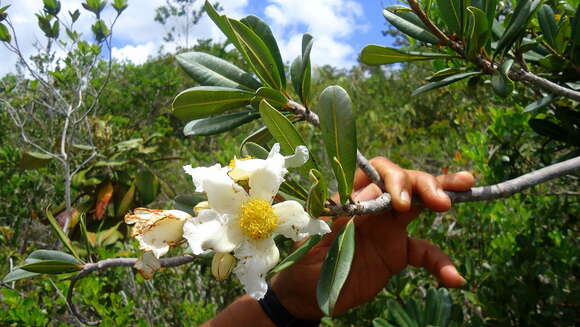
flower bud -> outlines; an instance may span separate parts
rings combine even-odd
[[[229,253],[215,253],[213,257],[212,264],[212,274],[218,281],[222,281],[228,278],[236,264],[236,258]]]

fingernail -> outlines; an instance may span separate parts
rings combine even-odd
[[[410,197],[409,193],[405,190],[403,190],[400,194],[400,200],[405,203],[409,203],[410,201]]]
[[[460,277],[460,285],[463,286],[467,284],[467,282],[461,275]]]
[[[444,190],[442,189],[438,189],[437,192],[438,196],[442,198],[446,198],[448,197]]]

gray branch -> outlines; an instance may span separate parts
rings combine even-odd
[[[558,95],[580,102],[580,92],[574,90],[569,88],[564,87],[549,80],[538,76],[530,72],[520,68],[510,70],[509,77],[514,80],[525,82],[534,86],[536,86],[548,92]]]
[[[68,290],[67,297],[66,299],[72,313],[79,321],[86,325],[94,326],[100,324],[100,316],[93,309],[93,314],[97,316],[97,320],[88,320],[80,313],[73,301],[74,289],[75,286],[78,281],[87,275],[93,272],[107,269],[113,267],[133,267],[138,260],[135,258],[110,258],[112,259],[107,259],[94,263],[89,263],[85,264],[83,269],[76,274],[71,280]],[[160,260],[161,266],[166,268],[175,267],[193,262],[195,257],[191,255],[184,255],[181,256],[166,258]]]

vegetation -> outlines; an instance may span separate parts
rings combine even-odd
[[[205,166],[218,162],[228,164],[232,157],[241,155],[240,144],[249,142],[267,147],[274,142],[268,133],[254,133],[263,123],[258,112],[265,116],[264,99],[294,120],[307,120],[294,109],[311,108],[324,119],[323,109],[329,84],[343,87],[353,106],[351,114],[357,119],[356,144],[339,143],[370,157],[383,155],[407,168],[420,169],[435,174],[466,169],[477,175],[479,185],[495,184],[579,155],[580,113],[576,96],[579,83],[580,24],[579,1],[474,1],[446,0],[417,2],[409,0],[409,7],[392,6],[385,9],[385,16],[410,46],[402,49],[368,46],[361,54],[361,64],[346,71],[310,62],[311,37],[305,34],[302,54],[289,66],[278,61],[266,33],[258,36],[268,47],[261,58],[270,58],[279,76],[263,71],[236,37],[228,35],[236,50],[208,39],[179,55],[154,58],[142,65],[97,60],[89,88],[103,92],[85,105],[94,107],[78,137],[91,135],[90,144],[68,139],[66,152],[78,171],[67,173],[59,154],[41,156],[21,135],[22,129],[48,143],[42,147],[52,153],[52,139],[43,140],[44,131],[32,125],[16,126],[11,119],[12,112],[24,115],[38,97],[40,77],[23,74],[10,74],[0,80],[0,180],[0,275],[5,276],[0,289],[0,326],[57,326],[80,325],[68,309],[66,298],[71,279],[83,265],[108,258],[137,257],[140,252],[121,219],[127,211],[140,206],[191,211],[200,199],[180,168],[186,164]],[[447,290],[421,270],[409,269],[392,280],[375,300],[340,317],[324,318],[325,326],[572,326],[578,324],[579,288],[577,280],[580,252],[578,240],[580,210],[578,172],[496,201],[462,203],[445,214],[425,213],[408,228],[411,235],[432,240],[447,252],[469,283],[460,289]],[[219,283],[211,276],[211,257],[199,256],[192,264],[159,270],[150,281],[128,268],[107,269],[82,279],[76,287],[76,301],[85,314],[93,315],[89,305],[102,317],[102,326],[164,326],[195,325],[207,320],[244,291],[235,277]],[[336,181],[327,145],[335,140],[322,130],[301,121],[294,125],[320,166],[329,166],[318,176],[348,199],[348,178]],[[211,62],[219,57],[254,75],[226,93],[198,75],[193,64]],[[37,249],[54,249],[74,255],[58,260],[71,270],[55,275],[14,268],[31,262]],[[211,96],[221,99],[241,89],[249,95],[236,107],[202,107],[196,99]],[[69,60],[41,77],[50,82],[73,86],[78,84]],[[44,0],[46,20],[56,21],[58,1]],[[96,0],[85,3],[99,22],[99,8],[104,2]],[[307,190],[313,182],[299,170],[294,176]],[[96,45],[111,35],[96,23]],[[253,18],[242,23],[230,19],[232,26],[256,26],[262,22]],[[0,40],[11,42],[11,32],[0,24]],[[203,11],[208,11],[217,24],[224,19],[206,5]],[[458,16],[449,16],[449,4],[458,4]],[[66,176],[70,176],[70,205],[66,200]],[[404,62],[395,68],[379,68],[373,65]],[[347,158],[339,158],[345,170],[354,169]],[[226,128],[214,121],[225,113]],[[34,59],[51,67],[49,56]],[[284,242],[283,254],[291,253],[290,242]],[[185,246],[170,251],[170,255],[184,253]],[[73,58],[84,58],[88,53],[72,54]],[[164,15],[163,24],[177,14]],[[117,9],[122,7],[123,1],[113,1]],[[3,7],[0,20],[7,18]],[[48,40],[56,38],[45,31]]]

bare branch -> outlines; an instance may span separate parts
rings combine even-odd
[[[509,77],[513,80],[525,82],[532,85],[536,86],[548,92],[558,95],[580,102],[580,92],[562,86],[544,78],[538,76],[530,72],[520,68],[510,70]]]
[[[133,267],[138,260],[135,258],[113,258],[111,259],[107,259],[94,263],[89,263],[85,264],[83,269],[76,274],[71,280],[68,290],[66,300],[73,314],[78,320],[84,324],[93,326],[99,324],[100,320],[95,321],[86,319],[79,311],[73,301],[74,289],[75,286],[78,281],[92,272],[99,271],[114,267]],[[161,266],[166,268],[175,267],[193,262],[195,258],[193,255],[184,255],[182,256],[166,258],[160,260]],[[94,312],[97,315],[98,317],[98,313]]]

